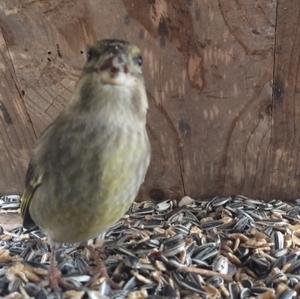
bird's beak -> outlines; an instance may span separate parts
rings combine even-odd
[[[125,59],[124,55],[120,54],[118,54],[109,58],[104,61],[100,68],[100,71],[105,71],[105,70],[109,71],[112,75],[116,75],[119,72],[123,71],[124,73],[128,73],[128,66]]]
[[[102,82],[106,84],[119,85],[123,84],[126,76],[129,72],[129,70],[127,62],[126,56],[121,54],[117,54],[109,58],[104,61],[99,69],[99,71],[103,74],[102,78]]]

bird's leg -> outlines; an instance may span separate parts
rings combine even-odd
[[[88,286],[92,286],[100,277],[104,277],[108,282],[112,288],[117,289],[121,288],[120,287],[120,286],[112,280],[109,276],[107,272],[107,269],[103,260],[101,252],[99,252],[99,247],[97,252],[97,249],[90,245],[85,246],[89,251],[91,255],[91,257],[94,261],[96,265],[95,268],[91,269],[91,272],[92,276],[89,282],[88,281]],[[103,251],[103,248],[100,248],[101,251]]]
[[[57,250],[56,246],[51,244],[50,262],[49,273],[49,284],[52,289],[56,291],[60,290],[59,285],[59,281],[61,278],[61,272],[58,268],[56,260],[56,250]]]
[[[57,245],[50,242],[51,243],[50,247],[51,247],[50,261],[49,272],[49,282],[50,288],[54,290],[55,291],[60,291],[60,286],[64,288],[65,289],[76,289],[78,288],[71,284],[62,277],[62,274],[57,264],[56,257]]]

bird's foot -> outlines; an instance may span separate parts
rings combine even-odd
[[[77,290],[78,288],[72,284],[62,277],[62,274],[60,270],[56,267],[50,267],[49,272],[49,285],[52,290],[56,292],[57,292],[61,291],[61,287],[62,289],[71,290]]]
[[[98,248],[97,249],[91,246],[87,246],[87,248],[90,252],[91,256],[95,263],[95,267],[91,268],[90,269],[91,279],[88,281],[87,286],[90,287],[94,285],[101,277],[104,277],[109,284],[113,289],[120,289],[120,286],[110,278],[107,272],[107,269],[103,261],[103,250]]]
[[[108,275],[106,267],[102,261],[102,264],[100,264],[100,263],[90,270],[91,275],[91,279],[88,281],[87,286],[92,286],[102,277],[106,278],[105,279],[111,287],[113,289],[120,289],[120,285],[112,280]]]

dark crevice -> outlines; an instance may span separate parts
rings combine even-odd
[[[270,139],[270,143],[271,147],[270,150],[271,150],[270,154],[272,158],[273,153],[272,153],[274,149],[272,145],[274,141],[274,135],[273,137],[274,131],[273,133],[274,113],[273,115],[274,109],[275,99],[273,98],[277,95],[278,91],[275,88],[276,65],[276,60],[277,40],[277,35],[278,15],[278,9],[279,3],[278,5],[279,0],[276,1],[275,16],[274,38],[273,59],[273,65],[272,86],[272,95],[271,102],[272,100],[271,118],[271,122],[270,127],[271,125]],[[269,186],[272,186],[271,185],[273,176],[274,174],[274,168],[270,166],[270,181]],[[271,187],[269,187],[268,197],[270,197],[271,193]],[[268,156],[265,158],[268,159]]]
[[[282,91],[280,87],[281,86],[276,86],[279,84],[275,81],[276,73],[276,58],[277,40],[277,32],[278,14],[278,1],[280,0],[277,0],[276,4],[275,13],[275,26],[274,31],[275,29],[274,38],[273,59],[273,67],[272,86],[272,107],[274,107],[274,98],[275,96],[279,98],[281,97],[281,93]],[[271,122],[271,137],[273,133],[273,122]]]

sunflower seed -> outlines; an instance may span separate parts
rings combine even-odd
[[[276,200],[267,203],[241,195],[227,197],[218,196],[206,201],[201,201],[186,197],[177,203],[171,199],[157,204],[150,202],[135,202],[126,216],[108,230],[103,236],[105,244],[101,253],[109,277],[119,285],[121,289],[115,289],[110,286],[110,281],[100,276],[93,287],[99,289],[95,291],[86,286],[93,280],[91,273],[96,269],[97,261],[91,259],[84,248],[64,245],[58,250],[57,260],[65,280],[76,287],[84,290],[83,296],[90,298],[135,298],[139,296],[148,296],[148,298],[192,298],[197,294],[202,298],[265,298],[266,294],[284,299],[295,298],[300,285],[300,203],[296,206]],[[19,227],[10,231],[0,230],[0,296],[7,296],[10,292],[24,297],[45,298],[58,298],[57,294],[48,289],[46,274],[38,274],[49,266],[49,247],[45,236],[40,230],[34,229],[25,232]],[[0,212],[19,211],[19,197],[0,197]],[[96,246],[98,238],[92,245]]]
[[[283,234],[279,231],[274,231],[272,235],[272,237],[274,244],[275,250],[279,250],[284,248],[284,238]]]
[[[294,290],[288,289],[286,290],[279,295],[281,296],[278,296],[278,299],[296,299],[297,295],[297,292]]]

